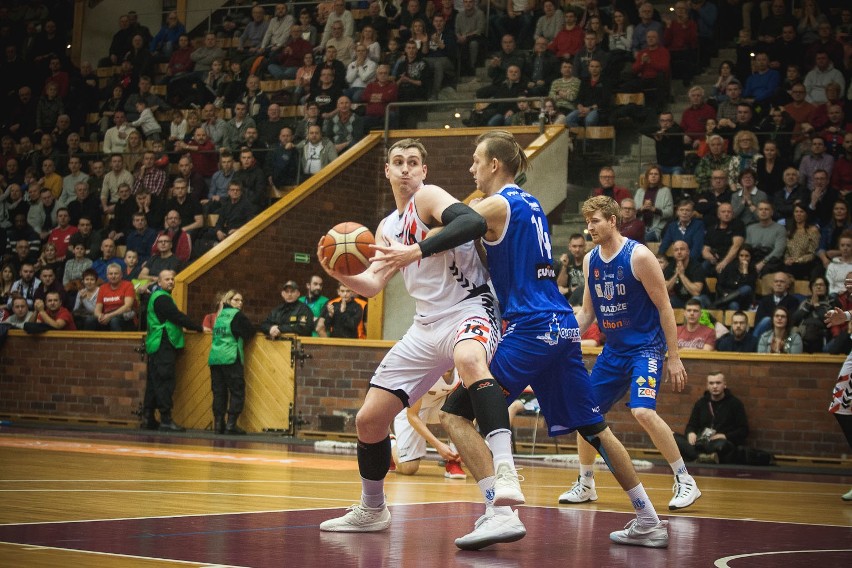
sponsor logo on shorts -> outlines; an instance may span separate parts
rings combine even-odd
[[[641,397],[656,399],[656,391],[651,388],[638,388],[638,396]]]
[[[658,363],[657,359],[651,357],[648,361],[648,374],[652,375],[656,375],[658,372]]]
[[[648,383],[651,388],[655,388],[657,384],[657,382],[655,378],[653,377],[649,377],[648,379]]]
[[[636,384],[640,386],[641,387],[642,385],[643,387],[646,382],[646,381],[643,376],[642,378],[641,376],[636,380]]]

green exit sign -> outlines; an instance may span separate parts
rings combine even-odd
[[[294,254],[294,262],[296,263],[309,264],[311,260],[311,257],[309,253],[304,253],[298,252]]]

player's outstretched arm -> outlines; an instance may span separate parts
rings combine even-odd
[[[665,284],[664,276],[657,260],[648,248],[642,246],[636,246],[631,260],[634,273],[642,283],[645,290],[658,310],[668,350],[667,372],[672,382],[673,389],[679,392],[687,385],[687,375],[679,354],[677,346],[677,328],[673,311]]]
[[[457,461],[461,459],[458,453],[454,451],[446,444],[442,442],[436,437],[418,415],[422,406],[422,398],[406,409],[408,420],[413,429],[425,439],[427,443],[437,450],[439,454],[444,460],[453,461]]]
[[[328,275],[344,284],[360,295],[366,297],[373,297],[383,290],[387,283],[396,271],[394,267],[382,262],[375,262],[383,253],[377,252],[373,263],[362,273],[355,275],[345,275],[332,269],[322,254],[322,238],[318,244],[317,255],[322,267]],[[376,236],[382,236],[383,221],[377,229]]]

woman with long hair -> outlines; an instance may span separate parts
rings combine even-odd
[[[763,157],[759,153],[758,141],[756,136],[753,132],[745,130],[741,130],[734,136],[731,153],[733,154],[728,166],[729,185],[732,192],[737,191],[737,182],[741,173],[747,169],[753,170],[753,163]]]
[[[734,73],[735,63],[729,60],[725,60],[720,63],[717,79],[713,87],[713,93],[710,98],[715,101],[716,105],[727,100],[726,90],[729,83],[736,79]]]
[[[826,339],[828,335],[825,320],[828,313],[832,308],[832,304],[828,298],[828,285],[826,279],[820,275],[811,279],[809,283],[810,297],[805,298],[793,314],[792,319],[793,326],[797,327],[801,331],[804,353],[823,353]]]
[[[770,197],[775,193],[782,190],[784,186],[783,174],[789,165],[789,161],[780,155],[778,145],[776,141],[768,140],[764,142],[762,156],[759,158],[755,159],[753,166],[755,170],[757,178],[757,186]]]
[[[816,254],[820,240],[819,229],[808,221],[808,212],[801,203],[796,203],[793,208],[793,219],[787,221],[787,244],[784,261],[784,271],[793,275],[795,279],[802,280],[809,279],[812,273],[817,266],[817,258]]]
[[[0,305],[8,305],[10,302],[12,285],[17,279],[12,264],[6,263],[0,269]]]
[[[359,44],[364,45],[367,49],[367,57],[376,63],[379,63],[381,59],[382,51],[381,45],[379,44],[375,28],[367,24],[362,30],[359,40],[356,44],[356,46]]]
[[[637,213],[642,219],[646,228],[646,242],[659,242],[666,225],[673,215],[674,211],[674,204],[671,190],[662,184],[662,174],[660,168],[655,165],[651,165],[646,170],[642,181],[642,185],[635,194],[635,199],[638,209]]]
[[[746,310],[751,307],[754,297],[758,276],[753,259],[751,247],[745,245],[738,251],[737,262],[732,262],[727,265],[720,274],[717,281],[716,292],[717,300],[713,305],[714,309],[737,310]]]
[[[606,49],[611,52],[616,51],[621,51],[630,53],[632,49],[631,45],[634,28],[625,12],[618,9],[614,9],[612,19],[612,27],[604,26],[603,30],[606,35]]]
[[[758,341],[758,353],[776,353],[799,354],[803,352],[803,344],[801,336],[796,332],[792,330],[792,322],[790,317],[786,308],[779,306],[773,311],[772,324],[772,328],[761,335]]]
[[[297,70],[295,79],[296,83],[294,94],[294,101],[298,101],[301,105],[304,99],[310,95],[310,88],[312,79],[317,67],[315,61],[313,52],[307,52],[303,58],[303,65]]]
[[[131,130],[127,136],[127,145],[123,157],[126,169],[131,173],[136,172],[137,165],[141,164],[145,150],[144,142],[140,133],[135,130]]]
[[[211,386],[213,397],[214,432],[218,434],[246,434],[244,430],[237,425],[238,418],[243,410],[245,401],[244,354],[244,344],[255,335],[255,327],[242,311],[243,296],[235,290],[229,290],[222,297],[221,308],[213,326],[213,338],[208,361],[211,371]],[[227,409],[227,423],[224,417]]]
[[[839,243],[840,236],[847,230],[852,229],[852,214],[850,214],[849,207],[845,200],[837,200],[833,206],[832,213],[832,218],[828,224],[821,228],[821,232],[820,243],[817,251],[817,255],[826,269],[833,258],[840,256]]]
[[[64,270],[65,258],[57,258],[56,252],[56,246],[53,242],[48,242],[43,245],[39,256],[34,266],[36,274],[39,274],[43,268],[53,268],[58,281],[62,281]]]
[[[429,36],[426,29],[425,23],[420,19],[416,19],[412,21],[411,28],[411,35],[410,39],[416,43],[418,50],[422,52],[425,45],[428,50],[429,40]]]

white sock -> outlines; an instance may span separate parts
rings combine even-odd
[[[514,468],[514,464],[511,446],[511,431],[504,429],[500,429],[491,432],[485,437],[492,452],[495,469],[499,463],[509,462]]]
[[[580,463],[580,469],[579,474],[582,480],[586,482],[590,485],[594,480],[594,465],[587,465]]]
[[[687,478],[691,479],[686,466],[682,457],[675,462],[669,464],[675,476],[684,476]]]
[[[639,525],[646,527],[658,524],[660,520],[642,484],[640,484],[626,492],[636,513]]]
[[[368,480],[362,477],[361,479],[362,485],[362,493],[361,500],[363,505],[370,508],[379,508],[385,505],[385,497],[383,489],[384,484],[384,480],[380,480],[376,481],[372,480]]]
[[[482,479],[477,482],[477,483],[483,496],[484,501],[487,508],[493,506],[494,496],[494,492],[493,487],[495,479],[493,475]]]

